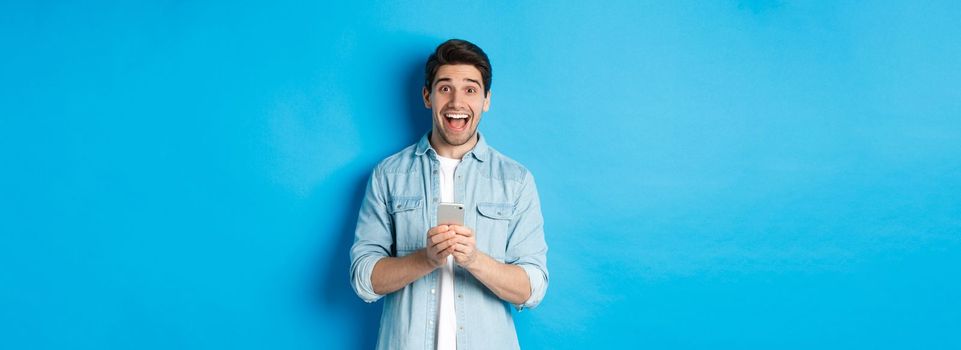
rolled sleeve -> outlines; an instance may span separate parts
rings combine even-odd
[[[353,261],[354,265],[351,269],[352,286],[356,294],[363,300],[368,303],[372,303],[383,297],[383,295],[378,294],[373,291],[371,279],[373,269],[377,262],[385,256],[380,256],[368,255]]]
[[[377,301],[384,296],[374,292],[371,279],[374,267],[380,259],[389,256],[392,244],[389,214],[386,209],[386,203],[379,169],[375,168],[368,183],[365,196],[361,204],[358,216],[354,242],[350,252],[351,264],[350,273],[351,285],[355,293],[363,300],[369,303]]]
[[[527,301],[515,307],[520,311],[526,308],[534,308],[540,303],[545,295],[549,282],[549,275],[546,262],[546,255],[548,248],[544,237],[543,222],[536,185],[532,176],[529,172],[526,177],[518,200],[515,204],[515,213],[508,245],[509,263],[521,267],[528,276],[531,288],[531,294]]]
[[[527,274],[531,288],[531,296],[522,304],[513,306],[519,311],[528,308],[533,308],[539,305],[545,294],[547,287],[547,275],[546,271],[542,270],[536,265],[524,264],[518,264]]]

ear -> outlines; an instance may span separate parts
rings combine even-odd
[[[426,88],[428,87],[424,87],[422,91],[423,103],[424,101],[425,108],[429,109],[433,108],[431,107],[430,98],[430,91]]]
[[[491,91],[488,91],[487,95],[485,98],[483,108],[483,112],[487,112],[489,110],[490,106],[490,101],[492,93]]]

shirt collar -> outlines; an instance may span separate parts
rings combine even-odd
[[[464,156],[470,155],[482,162],[487,161],[489,157],[490,149],[480,131],[477,132],[478,137],[478,141],[473,149],[467,152]],[[433,149],[429,142],[430,132],[428,132],[420,139],[415,148],[415,155],[422,156],[429,150],[436,154],[436,150]]]

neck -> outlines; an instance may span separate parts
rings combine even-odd
[[[462,159],[464,155],[475,147],[478,141],[478,133],[475,133],[469,141],[462,145],[458,146],[448,144],[437,134],[439,133],[435,131],[430,134],[429,142],[438,155],[443,157],[455,159]]]

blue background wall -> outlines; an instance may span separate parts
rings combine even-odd
[[[537,176],[547,224],[551,286],[541,307],[515,315],[521,342],[526,348],[927,348],[961,348],[961,39],[959,2],[819,2],[739,1],[585,4],[376,2],[341,5],[277,1],[260,4],[165,2],[72,3],[25,1],[0,4],[0,349],[351,349],[372,347],[381,304],[365,305],[349,290],[347,253],[364,183],[375,162],[413,142],[429,127],[428,116],[419,99],[423,61],[435,45],[452,36],[475,41],[491,55],[494,71],[492,108],[480,125],[493,146],[527,165]]]

